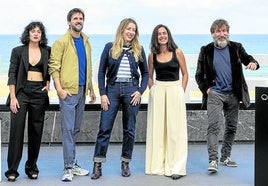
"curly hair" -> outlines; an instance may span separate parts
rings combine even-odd
[[[45,28],[42,22],[36,21],[32,21],[34,22],[29,23],[25,28],[20,38],[22,44],[27,45],[29,44],[30,40],[30,34],[29,34],[31,30],[37,27],[41,30],[41,39],[39,45],[43,47],[47,46],[48,40],[47,40]]]

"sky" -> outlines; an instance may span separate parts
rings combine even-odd
[[[210,25],[215,19],[222,18],[226,19],[230,25],[230,33],[237,34],[268,34],[268,26],[267,22],[268,12],[268,0],[6,0],[1,1],[0,12],[0,21],[1,25],[0,34],[21,34],[25,26],[32,21],[42,21],[46,28],[48,34],[61,34],[65,33],[68,27],[66,17],[69,10],[75,7],[83,9],[85,13],[85,21],[83,31],[88,34],[114,34],[121,20],[128,17],[134,18],[138,25],[140,34],[151,34],[154,27],[158,24],[164,24],[168,26],[173,34],[209,34]]]

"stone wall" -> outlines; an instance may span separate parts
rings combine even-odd
[[[188,140],[192,142],[201,142],[206,141],[207,115],[205,110],[187,110],[188,132]],[[255,137],[255,110],[239,110],[239,116],[238,129],[235,141],[254,141]],[[61,142],[61,134],[60,127],[61,115],[59,111],[46,111],[45,122],[42,141],[44,143],[57,143]],[[81,142],[85,143],[90,142],[95,142],[96,137],[98,130],[99,121],[100,115],[100,111],[85,111],[84,116],[83,122],[80,135],[77,142]],[[146,138],[146,127],[147,111],[143,110],[139,112],[137,117],[136,132],[136,142],[145,142]],[[9,120],[10,116],[9,112],[0,112],[1,126],[2,143],[7,143],[9,139]],[[111,138],[111,142],[121,142],[122,140],[121,110],[119,112],[115,122],[114,127]],[[27,142],[27,125],[26,123],[25,132],[25,142]],[[224,122],[222,125],[222,132],[224,127]],[[224,121],[223,116],[221,119],[223,123]]]

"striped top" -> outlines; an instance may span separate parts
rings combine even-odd
[[[129,60],[127,54],[128,53],[124,53],[124,54],[120,63],[120,64],[117,74],[117,78],[131,78],[131,74]],[[125,47],[124,45],[123,50],[126,51],[131,50],[131,47]]]

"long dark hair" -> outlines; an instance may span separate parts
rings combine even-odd
[[[43,47],[47,46],[48,40],[47,40],[45,28],[42,22],[36,21],[32,21],[34,22],[29,23],[25,28],[23,33],[22,34],[20,38],[22,44],[27,45],[29,44],[30,40],[29,32],[33,29],[37,27],[41,30],[41,39],[39,45]]]
[[[166,29],[168,36],[168,40],[167,47],[169,51],[175,51],[178,47],[174,41],[170,31],[168,27],[166,25],[160,24],[156,26],[153,31],[151,39],[150,48],[151,52],[157,54],[161,53],[160,52],[160,49],[158,41],[158,29],[162,27]]]

